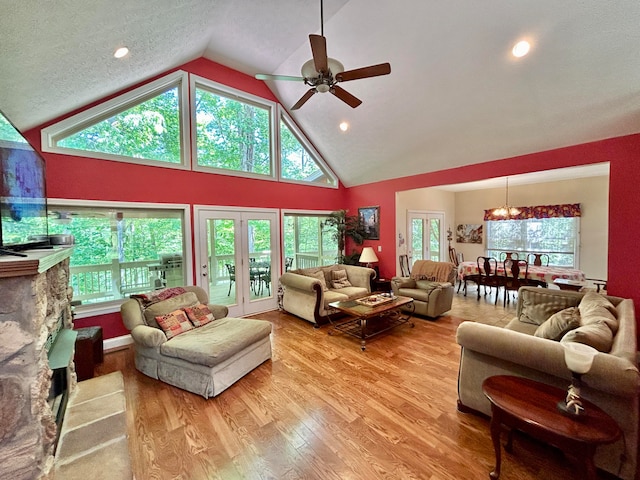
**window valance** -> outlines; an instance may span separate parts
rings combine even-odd
[[[517,215],[513,215],[506,217],[494,214],[495,209],[485,210],[484,217],[484,221],[515,220],[537,219],[546,218],[580,217],[581,213],[580,204],[563,204],[561,205],[550,205],[526,207],[517,207],[520,211]]]

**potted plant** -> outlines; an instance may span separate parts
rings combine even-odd
[[[333,228],[334,239],[337,243],[338,247],[338,263],[349,264],[357,264],[359,253],[354,251],[351,255],[345,255],[346,239],[347,237],[353,240],[357,245],[361,245],[366,238],[366,232],[358,215],[348,215],[346,210],[339,210],[331,213],[323,223],[323,228]]]

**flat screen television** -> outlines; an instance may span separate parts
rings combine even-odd
[[[0,254],[22,256],[21,251],[33,248],[48,246],[47,210],[45,180],[45,161],[0,110]]]

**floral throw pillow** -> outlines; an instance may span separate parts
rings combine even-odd
[[[188,307],[184,308],[184,311],[187,315],[192,324],[197,328],[209,323],[215,319],[214,315],[206,305],[202,304],[197,305],[192,307]]]
[[[167,337],[168,340],[180,334],[193,329],[194,328],[188,318],[186,313],[182,310],[176,310],[166,314],[155,317],[156,321]]]

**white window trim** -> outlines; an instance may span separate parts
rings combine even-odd
[[[323,158],[313,145],[307,138],[297,124],[285,109],[279,104],[278,109],[277,131],[278,135],[277,161],[278,169],[278,177],[281,182],[298,184],[308,186],[313,186],[327,188],[338,189],[340,183],[337,176],[324,160]],[[285,123],[291,132],[312,157],[322,171],[335,181],[335,185],[319,184],[297,180],[283,178],[281,174],[281,145],[280,118]]]
[[[165,209],[181,210],[183,215],[183,228],[185,260],[185,285],[193,285],[193,266],[192,217],[190,213],[190,204],[170,204],[154,203],[111,201],[87,200],[78,200],[54,198],[47,198],[48,205],[80,207],[121,208],[138,209],[142,210],[147,209],[152,210]],[[120,299],[102,303],[81,305],[74,308],[74,316],[78,319],[119,312],[121,304],[128,299]]]
[[[191,136],[191,150],[193,154],[193,171],[266,180],[277,180],[277,155],[280,142],[277,134],[276,103],[258,96],[230,87],[196,75],[190,74],[190,113],[192,129]],[[227,169],[203,166],[198,164],[196,110],[195,105],[197,88],[201,88],[215,94],[229,98],[261,108],[267,109],[269,113],[270,169],[270,175]]]
[[[116,161],[169,168],[187,170],[191,168],[190,135],[189,115],[187,109],[189,104],[188,87],[188,74],[183,71],[177,71],[104,102],[45,128],[41,132],[41,149],[46,152]],[[173,86],[178,86],[179,110],[181,133],[181,163],[178,164],[148,159],[137,158],[100,152],[87,151],[57,146],[57,142],[64,138],[92,125],[100,122],[117,112],[121,112],[156,96]]]

